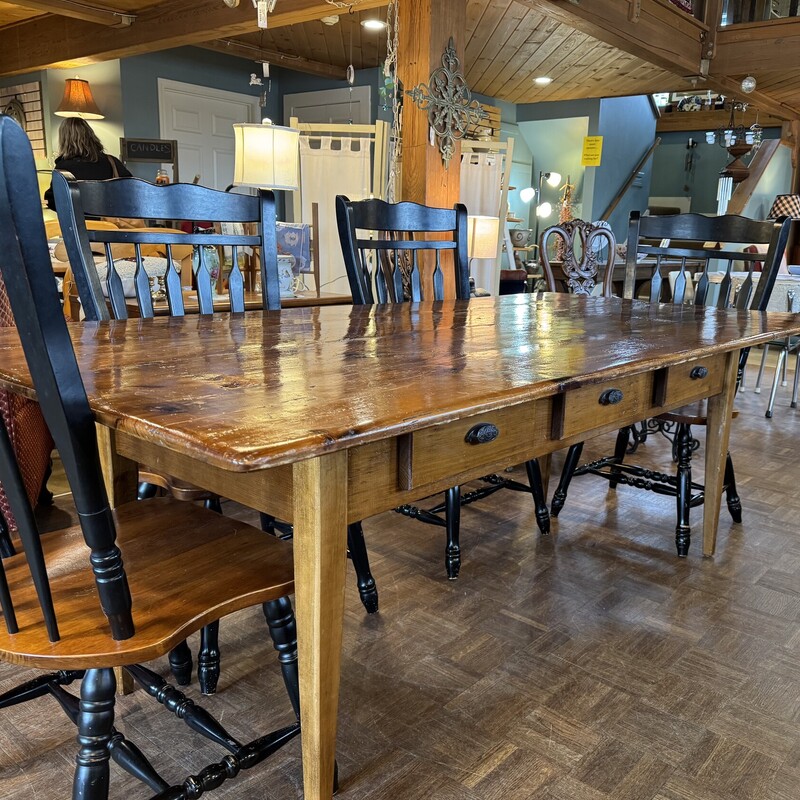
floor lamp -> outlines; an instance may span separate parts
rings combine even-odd
[[[541,259],[539,251],[539,230],[541,217],[549,217],[552,212],[552,205],[548,202],[542,202],[542,189],[545,182],[552,187],[557,187],[561,181],[561,174],[556,172],[549,172],[539,171],[538,182],[538,190],[537,204],[535,212],[536,215],[534,237],[534,244],[536,247],[536,258],[537,264],[541,264]]]

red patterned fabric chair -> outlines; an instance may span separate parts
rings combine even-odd
[[[38,404],[19,395],[0,390],[0,411],[16,455],[30,502],[34,507],[43,490],[50,471],[53,442],[42,415]],[[0,556],[8,556],[14,553],[11,534],[17,527],[5,493],[0,484]],[[0,276],[0,327],[14,326],[14,322],[3,281]]]

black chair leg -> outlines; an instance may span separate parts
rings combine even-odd
[[[80,711],[77,722],[78,726],[78,740],[80,747],[76,760],[76,766],[73,785],[73,800],[107,800],[109,789],[109,745],[113,729],[116,680],[112,669],[88,669],[82,682],[81,689]]]
[[[192,653],[185,640],[168,652],[168,658],[172,674],[179,685],[185,686],[190,684],[193,664]]]
[[[361,521],[347,526],[347,541],[348,551],[356,573],[359,596],[368,614],[377,613],[379,605],[378,594],[375,581],[370,570],[369,560]]]
[[[217,513],[222,514],[222,510],[220,498],[216,496],[212,496],[214,497],[210,497],[204,501],[204,507]]]
[[[622,464],[626,453],[630,436],[630,427],[627,426],[620,429],[617,436],[614,453],[614,459],[616,464]],[[618,479],[616,476],[620,475],[620,470],[612,466],[610,470],[612,477],[609,482],[609,487],[615,489],[618,484]]]
[[[540,465],[538,459],[532,459],[525,463],[529,484],[534,501],[535,507],[535,516],[540,532],[544,535],[550,534],[550,518],[545,495]]]
[[[448,488],[445,495],[446,515],[446,532],[447,538],[445,554],[445,563],[448,579],[455,580],[459,575],[461,560],[461,555],[459,539],[460,535],[460,525],[461,493],[460,486]]]
[[[52,474],[52,469],[53,465],[52,458],[49,462],[42,480],[39,493],[37,499],[37,506],[51,506],[53,503],[53,493],[48,488],[47,484]]]
[[[211,695],[216,693],[218,681],[220,674],[219,625],[218,620],[203,627],[201,631],[201,643],[198,655],[198,666],[197,675],[201,693],[205,695]]]
[[[263,604],[263,610],[274,646],[278,652],[283,677],[289,697],[297,719],[300,720],[299,693],[299,680],[297,660],[297,636],[295,619],[289,597],[284,597]]]
[[[740,499],[736,487],[734,470],[730,453],[727,453],[724,475],[724,483],[726,494],[726,500],[728,509],[734,522],[737,523],[742,523],[742,508]]]
[[[689,521],[691,494],[691,459],[692,455],[690,426],[681,422],[677,427],[675,437],[675,443],[678,457],[677,474],[677,512],[678,522],[676,528],[676,549],[679,557],[686,557],[690,546],[691,532]]]
[[[1,512],[0,514],[0,558],[6,558],[14,555],[16,552],[12,542],[8,526]]]
[[[139,500],[149,499],[155,497],[158,491],[158,487],[154,484],[145,482],[141,482],[138,486],[137,496]]]
[[[565,503],[570,483],[573,475],[578,465],[581,455],[583,447],[583,441],[571,446],[568,451],[562,471],[558,486],[554,494],[550,512],[552,517],[557,517]]]

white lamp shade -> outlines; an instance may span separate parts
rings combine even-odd
[[[561,174],[556,172],[550,172],[546,178],[546,182],[551,186],[555,187],[559,185],[561,181]]]
[[[233,184],[240,186],[250,186],[260,188],[295,190],[299,188],[299,130],[268,124],[234,123],[235,147],[235,158]]]
[[[548,202],[544,202],[539,205],[536,210],[537,216],[541,218],[545,218],[550,216],[552,212],[552,205]]]
[[[468,258],[484,259],[495,258],[497,254],[499,230],[499,218],[490,216],[468,216]]]
[[[525,187],[520,192],[520,198],[522,202],[528,203],[532,201],[536,194],[536,190],[532,187]]]

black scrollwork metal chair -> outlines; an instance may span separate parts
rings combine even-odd
[[[256,603],[262,603],[294,709],[299,713],[295,624],[288,595],[293,591],[292,546],[251,527],[190,503],[181,503],[167,497],[125,504],[111,511],[105,489],[95,434],[95,426],[53,279],[30,143],[21,128],[8,117],[0,117],[0,266],[37,396],[63,462],[81,525],[42,535],[38,531],[5,426],[0,424],[0,476],[14,510],[24,551],[0,563],[0,655],[1,659],[48,672],[0,696],[0,709],[50,694],[77,726],[79,743],[72,797],[101,800],[108,798],[110,757],[162,797],[188,800],[257,764],[300,732],[299,721],[248,743],[239,742],[217,720],[139,662],[156,659],[205,623]],[[115,668],[120,666],[147,692],[194,730],[228,751],[224,758],[177,785],[169,786],[138,748],[114,726]],[[81,679],[79,699],[63,687]]]
[[[630,218],[626,264],[625,297],[633,298],[638,272],[645,271],[649,275],[647,298],[650,302],[690,303],[726,308],[760,311],[766,310],[787,241],[790,220],[760,222],[734,215],[716,217],[688,214],[648,217],[633,211]],[[556,517],[564,506],[571,478],[591,473],[606,479],[612,489],[621,484],[675,497],[677,506],[676,547],[679,556],[687,556],[690,543],[690,509],[704,503],[704,486],[691,480],[691,455],[700,444],[691,437],[691,426],[707,424],[705,402],[662,414],[642,424],[639,430],[632,426],[619,430],[613,455],[579,466],[583,443],[573,445],[569,450],[551,506],[551,514]],[[632,452],[656,429],[672,439],[677,471],[672,475],[625,463],[626,453]],[[727,453],[724,482],[727,506],[734,522],[741,522],[741,504],[736,488],[732,459]],[[742,245],[768,244],[766,255],[743,252]],[[708,370],[699,366],[693,369],[691,379],[701,380],[707,378]],[[738,376],[741,380],[748,355],[747,348],[740,355]],[[763,262],[762,272],[754,272],[755,262]],[[700,274],[696,284],[692,286],[692,272]]]
[[[452,209],[433,208],[409,202],[392,204],[376,199],[354,202],[339,194],[336,199],[337,226],[354,304],[419,302],[425,299],[426,282],[434,300],[443,300],[445,296],[445,270],[451,267],[456,299],[467,300],[470,295],[467,250],[467,209],[459,203]],[[446,528],[445,566],[449,580],[458,578],[461,561],[459,535],[461,506],[481,499],[503,488],[532,493],[535,503],[537,524],[543,533],[549,533],[549,520],[539,463],[534,459],[525,464],[530,486],[498,476],[486,476],[487,486],[462,495],[459,485],[446,490],[444,502],[428,510],[410,505],[401,506],[395,510],[412,518]],[[370,232],[371,238],[364,238],[364,232]]]
[[[53,190],[64,241],[86,320],[127,319],[131,302],[141,317],[153,317],[158,307],[151,296],[151,281],[145,269],[144,247],[160,246],[166,254],[164,281],[165,301],[159,310],[171,316],[183,316],[192,296],[184,291],[172,253],[173,247],[196,247],[196,302],[199,313],[212,314],[221,301],[214,291],[211,258],[217,247],[231,247],[231,271],[228,276],[226,304],[235,312],[245,311],[244,279],[239,266],[239,251],[249,247],[260,251],[262,308],[275,311],[281,307],[278,280],[274,196],[265,190],[254,196],[222,192],[190,184],[155,185],[136,178],[121,178],[104,181],[80,181],[56,171],[53,176]],[[241,233],[188,234],[150,229],[89,230],[85,218],[102,214],[131,219],[209,220],[257,224],[256,234]],[[157,485],[179,500],[203,500],[208,508],[221,512],[220,499],[200,488],[147,467],[141,473],[140,498],[155,496]],[[360,526],[351,524],[348,529],[348,547],[356,572],[359,591],[368,613],[377,610],[377,595]],[[204,695],[214,693],[220,670],[218,625],[214,622],[202,629],[197,675]],[[188,647],[182,645],[170,654],[170,662],[178,682],[185,685],[190,680],[192,661]],[[124,254],[133,259],[135,270],[132,279],[135,297],[129,298],[118,271],[118,247],[130,248]],[[99,242],[105,250],[107,296],[106,301],[91,247]],[[262,526],[266,532],[291,536],[291,526],[262,514]]]

